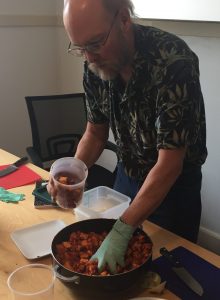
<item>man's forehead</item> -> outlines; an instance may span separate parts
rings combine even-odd
[[[87,17],[95,15],[103,15],[107,14],[108,16],[108,12],[103,4],[103,1],[101,0],[65,0],[64,5],[64,12],[67,12],[67,14],[71,13],[70,14],[76,17],[78,15],[82,17]]]
[[[82,44],[90,42],[94,39],[98,39],[105,31],[112,17],[110,13],[106,11],[104,7],[98,2],[102,2],[99,0],[72,0],[72,4],[76,1],[82,2],[87,5],[83,6],[78,4],[68,7],[68,11],[64,13],[64,22],[72,41],[77,44]],[[93,5],[90,4],[94,1]],[[71,1],[71,0],[67,0],[67,1]]]

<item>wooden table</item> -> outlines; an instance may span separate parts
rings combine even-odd
[[[10,293],[7,286],[7,279],[10,273],[20,266],[31,263],[36,261],[26,259],[19,250],[11,239],[10,234],[15,230],[47,221],[61,219],[68,225],[76,221],[73,212],[57,209],[34,209],[33,200],[32,192],[35,185],[28,185],[12,189],[10,191],[17,193],[25,193],[26,199],[17,204],[0,202],[0,299],[5,300],[10,299]],[[144,229],[152,240],[154,245],[153,254],[153,259],[160,256],[159,251],[161,247],[166,246],[169,251],[178,246],[183,246],[193,252],[205,259],[214,265],[220,268],[220,257],[217,255],[170,232],[163,229],[145,220],[144,225]],[[81,300],[106,299],[117,300],[128,299],[135,296],[153,296],[147,291],[137,292],[133,295],[131,291],[124,294],[110,295],[101,296],[98,294],[92,297],[84,291],[68,287],[57,279],[55,285],[55,300]],[[13,163],[18,157],[0,149],[0,165]],[[36,172],[41,175],[43,179],[48,179],[48,172],[37,167],[29,163],[28,166]],[[179,298],[166,289],[160,297],[166,299],[175,300]],[[50,265],[52,264],[52,257],[48,256],[43,258],[38,259],[37,262]]]

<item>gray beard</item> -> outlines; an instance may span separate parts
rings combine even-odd
[[[116,70],[116,67],[114,71],[113,67],[111,70],[104,70],[96,65],[95,63],[89,63],[89,65],[88,66],[91,71],[101,79],[105,81],[111,80],[115,79],[118,75],[119,74],[119,70]]]

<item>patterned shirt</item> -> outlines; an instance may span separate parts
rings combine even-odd
[[[84,67],[84,86],[87,104],[88,120],[94,123],[109,123],[119,150],[119,158],[123,163],[127,175],[138,180],[143,181],[148,173],[157,161],[159,149],[176,149],[187,145],[187,151],[184,162],[184,169],[188,166],[200,166],[205,162],[207,154],[206,145],[206,128],[204,103],[199,80],[199,65],[197,57],[182,39],[174,35],[155,28],[138,25],[133,25],[135,34],[135,45],[136,51],[133,63],[133,75],[125,87],[120,77],[109,81],[103,81],[89,70],[86,61]]]

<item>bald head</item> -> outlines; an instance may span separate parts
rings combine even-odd
[[[97,35],[102,31],[103,25],[108,24],[112,16],[111,12],[108,12],[104,6],[102,0],[65,0],[63,13],[64,25],[69,36],[71,40],[75,43],[80,45],[89,42],[90,36],[91,38],[91,31],[95,37]]]
[[[133,3],[129,0],[64,0],[64,4],[63,17],[65,27],[68,34],[71,40],[73,40],[72,36],[75,37],[74,31],[83,30],[89,27],[92,29],[97,30],[94,27],[95,24],[101,28],[112,19],[112,16],[118,11],[122,9],[127,10],[128,14],[133,15]]]
[[[134,8],[133,4],[131,0],[101,0],[102,4],[105,9],[110,12],[113,13],[121,8],[127,8],[131,16],[134,16]],[[78,2],[79,7],[80,6],[84,6],[88,1],[78,0],[79,1],[69,0],[64,0],[64,8],[69,3],[74,2]],[[91,4],[95,6],[96,5],[96,1],[90,0]]]

